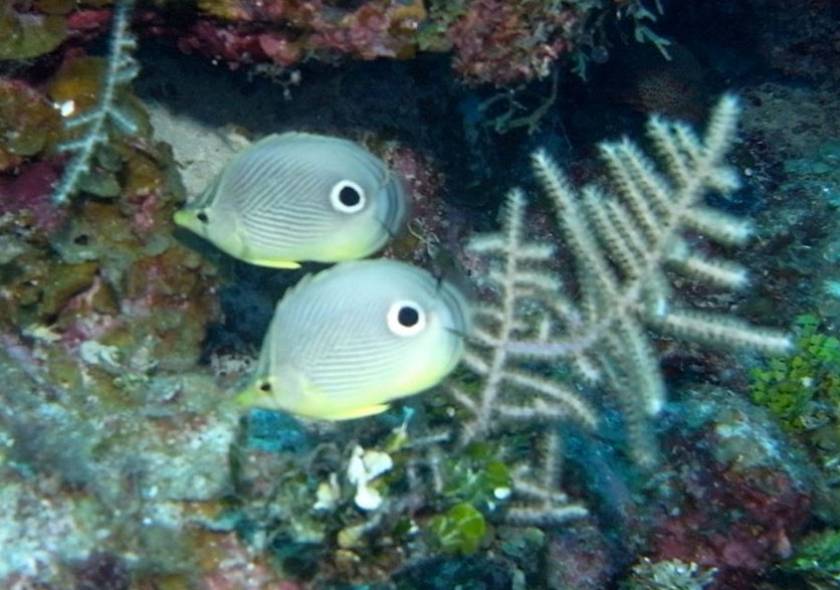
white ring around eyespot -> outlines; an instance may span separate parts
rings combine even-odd
[[[408,337],[413,336],[423,331],[426,326],[426,315],[421,306],[416,302],[409,300],[401,300],[393,303],[390,307],[387,314],[387,324],[390,331],[397,336]],[[399,321],[399,313],[404,307],[409,307],[415,310],[418,315],[418,321],[412,326],[404,326]]]
[[[332,187],[330,194],[330,202],[332,207],[337,211],[350,214],[358,212],[364,208],[366,201],[365,193],[361,186],[354,182],[349,180],[341,180]],[[348,187],[351,188],[359,195],[359,202],[354,205],[348,206],[341,202],[340,197],[341,190]]]

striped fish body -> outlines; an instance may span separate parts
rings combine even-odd
[[[205,238],[230,255],[256,265],[281,268],[297,268],[301,261],[334,262],[366,257],[384,246],[390,236],[398,231],[406,216],[407,200],[402,182],[382,161],[354,142],[334,137],[295,132],[269,136],[253,144],[234,157],[205,191],[192,203],[176,214],[175,221]]]
[[[458,290],[446,282],[438,282],[428,271],[387,259],[343,263],[302,280],[279,303],[263,345],[253,384],[238,399],[242,405],[284,410],[305,417],[329,420],[348,419],[383,412],[392,400],[414,394],[436,385],[457,365],[463,353],[463,336],[469,328],[470,307]]]

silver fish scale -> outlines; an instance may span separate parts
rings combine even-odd
[[[307,190],[311,196],[319,180],[317,165],[305,162],[299,163],[282,160],[269,161],[268,157],[233,173],[229,183],[225,183],[225,191],[236,203],[240,211],[248,211],[258,209],[275,208],[281,205],[294,205]],[[256,171],[251,169],[257,167]]]

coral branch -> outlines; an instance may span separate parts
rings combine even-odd
[[[468,247],[474,255],[488,259],[493,266],[485,285],[498,295],[479,310],[477,334],[466,365],[483,378],[483,387],[475,400],[461,393],[456,397],[474,417],[466,426],[467,440],[486,433],[500,420],[548,422],[568,418],[591,430],[596,426],[596,413],[575,388],[552,381],[559,367],[570,369],[583,384],[598,385],[615,397],[624,414],[631,449],[638,463],[653,464],[655,453],[649,421],[664,405],[666,390],[648,329],[715,346],[783,352],[791,346],[785,335],[751,326],[730,316],[701,313],[680,304],[671,286],[665,267],[707,286],[731,288],[747,287],[746,270],[729,261],[707,257],[694,251],[685,229],[726,245],[742,244],[751,232],[748,224],[705,206],[703,197],[712,191],[729,192],[739,187],[739,178],[723,160],[735,137],[739,106],[734,96],[725,95],[714,110],[705,136],[700,138],[688,126],[652,117],[647,130],[665,168],[661,170],[629,139],[601,145],[601,154],[608,171],[611,190],[589,185],[577,192],[544,150],[533,155],[534,170],[555,211],[557,224],[574,260],[574,289],[561,288],[562,282],[546,264],[552,255],[552,245],[526,239],[523,233],[526,210],[524,193],[516,189],[509,193],[501,233],[477,237]]]
[[[132,81],[139,72],[139,67],[131,52],[136,48],[136,41],[128,29],[134,0],[121,0],[115,3],[113,29],[112,29],[107,66],[98,102],[92,109],[65,120],[65,128],[69,130],[82,129],[81,138],[67,141],[60,145],[58,149],[74,154],[67,167],[61,180],[54,189],[53,202],[61,205],[76,191],[83,176],[90,168],[92,158],[97,147],[108,140],[107,122],[111,123],[121,132],[127,134],[137,133],[137,126],[131,116],[122,110],[117,103],[117,94],[119,87]]]
[[[505,515],[508,522],[525,526],[555,526],[587,515],[588,511],[581,504],[571,503],[565,493],[559,491],[562,460],[561,438],[557,432],[544,432],[538,467],[534,476],[529,476],[535,471],[531,466],[522,465],[517,468],[512,490],[524,500],[510,507]]]

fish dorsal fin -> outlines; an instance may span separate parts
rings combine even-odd
[[[357,145],[352,140],[341,137],[318,134],[301,131],[289,131],[278,134],[271,134],[257,141],[252,145],[257,145],[265,143],[272,143],[278,141],[290,141],[343,142],[353,146]]]
[[[187,206],[191,209],[202,209],[212,207],[216,202],[220,185],[225,171],[223,170],[218,172],[211,182],[199,193],[187,202]]]
[[[301,278],[297,283],[287,289],[284,293],[276,307],[275,312],[275,316],[279,314],[280,310],[284,309],[293,304],[293,302],[300,292],[304,290],[315,280],[320,280],[316,278],[319,273],[308,273]]]
[[[270,147],[275,143],[288,144],[300,143],[299,147],[303,149],[308,145],[316,144],[322,147],[326,146],[335,149],[342,148],[344,156],[352,158],[356,165],[364,167],[373,175],[379,188],[383,186],[390,180],[392,173],[382,160],[375,155],[360,143],[348,138],[336,136],[329,136],[299,131],[290,131],[280,134],[272,134],[254,143],[250,148],[261,147]],[[324,161],[321,165],[326,165],[330,162]]]
[[[365,260],[355,260],[353,261],[345,261],[326,269],[313,273],[309,273],[304,276],[294,285],[286,290],[277,306],[275,311],[278,312],[288,306],[292,305],[299,294],[313,286],[330,279],[339,273],[352,273],[354,268],[359,264],[364,264],[370,261]]]

